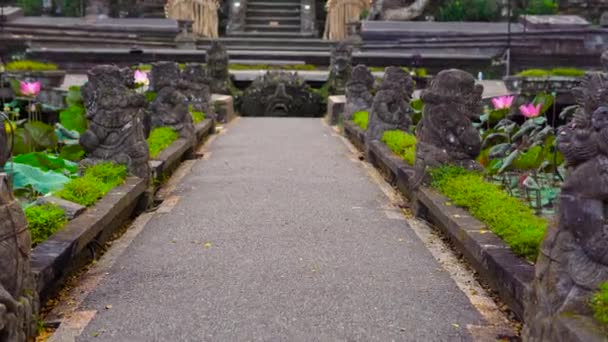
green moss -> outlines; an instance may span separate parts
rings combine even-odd
[[[499,187],[486,181],[481,174],[468,171],[458,167],[445,166],[431,170],[432,186],[449,198],[456,205],[465,208],[475,217],[487,225],[489,229],[503,239],[516,254],[534,261],[547,228],[547,221],[543,218],[536,216],[526,204],[511,196]]]
[[[402,157],[409,165],[413,165],[414,163],[416,151],[416,137],[410,134],[400,130],[393,130],[384,132],[381,141],[386,144],[388,148],[398,155]]]
[[[125,166],[107,162],[97,164],[86,169],[82,177],[76,178],[71,180],[59,191],[55,194],[59,197],[88,207],[94,204],[113,188],[123,183],[127,176],[127,170]]]
[[[10,62],[5,65],[5,69],[8,71],[45,71],[58,70],[57,65],[50,63],[46,63],[34,61],[26,60],[16,61]]]
[[[191,113],[193,120],[194,124],[196,124],[205,120],[205,115],[203,112],[197,111],[191,111]]]
[[[160,153],[174,142],[178,138],[178,134],[172,129],[168,127],[159,127],[152,130],[148,139],[147,140],[149,146],[150,154],[151,158],[156,158]]]
[[[521,72],[517,74],[517,76],[526,77],[547,77],[551,76],[574,77],[581,77],[585,75],[585,71],[580,69],[572,68],[555,68],[550,70],[544,69],[528,69]]]
[[[32,244],[36,245],[46,240],[55,233],[65,226],[68,221],[64,210],[57,205],[48,203],[48,204],[31,206],[25,209],[25,214],[28,224],[28,228],[32,238]]]
[[[357,125],[364,130],[367,130],[368,125],[369,115],[367,111],[358,111],[360,112],[355,112],[352,117],[352,121]]]
[[[422,68],[418,68],[410,69],[406,67],[400,67],[406,72],[412,74],[412,71],[414,76],[421,77],[426,77],[428,74],[426,69]],[[385,67],[379,67],[375,66],[373,67],[369,67],[370,72],[383,72],[385,71]]]
[[[148,91],[143,95],[145,95],[147,102],[153,102],[157,97],[157,93],[153,91]]]
[[[603,325],[608,325],[608,282],[605,282],[600,285],[599,291],[594,294],[592,298],[590,303],[595,319]]]

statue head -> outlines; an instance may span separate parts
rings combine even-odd
[[[331,56],[331,65],[332,71],[337,74],[342,74],[346,72],[350,69],[351,65],[352,53],[352,46],[346,41],[339,42],[333,49]]]
[[[157,62],[152,64],[151,77],[151,89],[157,92],[166,87],[174,87],[177,83],[180,77],[180,73],[179,66],[176,62],[162,61],[163,62]]]
[[[402,100],[408,101],[411,99],[414,89],[414,82],[409,73],[398,67],[390,66],[385,69],[385,71],[382,83],[380,87],[382,89],[389,87],[393,88],[395,90]]]
[[[361,64],[353,68],[350,79],[347,84],[347,90],[351,93],[361,94],[366,92],[370,92],[374,85],[375,80],[372,74],[366,66]]]
[[[227,52],[225,48],[219,41],[215,40],[207,51],[207,67],[211,76],[215,78],[227,78],[229,74],[228,70],[229,64],[229,57]]]
[[[458,110],[463,111],[466,116],[470,118],[476,117],[484,111],[481,103],[483,91],[483,86],[475,83],[474,77],[467,72],[457,69],[450,69],[444,70],[437,74],[435,78],[432,80],[430,88],[424,91],[421,95],[422,100],[426,103],[432,104],[449,103],[456,105]]]

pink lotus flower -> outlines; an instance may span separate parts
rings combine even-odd
[[[38,95],[40,91],[41,87],[41,83],[39,81],[33,82],[27,82],[21,81],[20,84],[20,91],[22,96],[34,97]]]
[[[138,70],[136,70],[134,74],[134,83],[141,86],[142,85],[146,85],[146,87],[149,83],[149,80],[147,75],[145,72]]]
[[[533,105],[535,104],[531,103],[529,104],[520,106],[519,108],[521,112],[525,117],[529,118],[533,118],[539,116],[541,108],[541,104]]]
[[[502,96],[498,97],[492,98],[492,103],[495,109],[499,110],[502,109],[507,109],[511,107],[514,100],[514,96]]]

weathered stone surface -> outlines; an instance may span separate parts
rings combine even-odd
[[[463,70],[451,69],[442,71],[434,78],[429,89],[422,92],[421,97],[424,103],[423,116],[417,128],[417,139],[415,167],[419,177],[423,177],[428,167],[436,167],[445,164],[453,164],[469,169],[481,169],[481,165],[474,161],[481,151],[481,138],[476,128],[472,125],[472,121],[483,111],[481,107],[481,98],[483,91],[483,86],[475,84],[475,80],[473,76]]]
[[[212,101],[214,110],[216,113],[216,121],[221,123],[225,123],[229,122],[237,116],[234,110],[234,99],[231,95],[212,94]]]
[[[151,89],[157,92],[157,96],[155,100],[150,103],[149,110],[151,118],[151,128],[164,127],[169,127],[179,133],[180,137],[190,140],[194,140],[194,127],[191,114],[189,112],[189,99],[181,90],[194,94],[196,85],[192,82],[181,80],[179,65],[175,62],[159,62],[152,65],[151,80]]]
[[[209,118],[213,117],[213,109],[211,101],[211,93],[208,79],[203,65],[189,62],[181,73],[182,80],[180,87],[181,92],[185,95],[195,111],[201,111]]]
[[[215,94],[232,95],[231,90],[232,86],[229,71],[229,56],[224,46],[218,41],[214,41],[211,46],[207,51],[207,67],[210,84],[211,92]]]
[[[541,246],[541,250],[536,263],[536,273],[531,296],[526,309],[526,326],[523,334],[527,341],[566,341],[565,336],[569,336],[566,325],[555,323],[564,315],[592,316],[589,302],[594,292],[598,290],[601,283],[608,281],[608,243],[606,219],[608,192],[608,91],[608,75],[597,72],[586,74],[581,86],[575,93],[580,106],[569,124],[560,129],[557,139],[558,148],[563,154],[569,169],[568,175],[562,186],[558,211],[558,224],[550,227]]]
[[[13,197],[6,174],[0,174],[0,317],[0,341],[13,342],[24,342],[36,337],[36,320],[38,309],[38,297],[36,292],[30,267],[31,238],[27,229],[27,222],[20,205]]]
[[[350,120],[355,112],[362,111],[370,111],[374,96],[372,94],[375,80],[369,69],[364,65],[357,65],[352,71],[351,77],[346,86],[346,102],[344,110],[344,120]]]
[[[373,140],[380,140],[385,131],[399,129],[407,132],[412,121],[411,116],[413,112],[409,104],[414,88],[414,83],[410,75],[402,69],[397,67],[387,67],[383,79],[375,96],[369,113],[368,128],[366,134],[366,141],[367,147]]]
[[[331,125],[335,125],[339,123],[343,119],[346,100],[346,97],[343,95],[334,95],[328,97],[327,102],[327,120]]]
[[[78,216],[87,209],[85,207],[76,203],[52,196],[44,196],[37,199],[36,202],[37,205],[41,205],[49,203],[57,205],[62,208],[65,212],[67,219],[71,220]]]
[[[149,152],[144,131],[144,115],[146,100],[143,94],[136,93],[133,89],[133,72],[128,69],[120,69],[116,66],[103,65],[92,68],[88,73],[88,83],[82,87],[83,97],[87,111],[87,118],[90,124],[88,130],[81,136],[80,141],[87,153],[87,158],[82,162],[84,165],[104,161],[111,161],[126,165],[130,173],[144,179],[149,179]]]
[[[247,89],[242,96],[242,102],[240,110],[241,115],[246,116],[291,116],[312,117],[322,115],[321,97],[317,94],[312,92],[310,88],[303,79],[294,73],[275,71],[271,71],[262,76],[258,77]]]
[[[352,55],[352,47],[350,43],[346,41],[341,41],[332,50],[331,57],[330,72],[328,80],[328,90],[330,95],[345,94],[346,85],[351,75]]]
[[[558,29],[562,30],[575,29],[581,29],[588,28],[591,24],[582,17],[574,15],[524,15],[526,16],[521,16],[520,21],[525,25],[527,29]]]

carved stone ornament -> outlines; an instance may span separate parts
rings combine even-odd
[[[353,49],[350,43],[346,41],[341,41],[332,50],[331,57],[330,72],[328,80],[328,90],[330,95],[336,95],[345,94],[346,85],[351,75],[352,53]]]
[[[370,111],[374,96],[372,94],[375,80],[372,74],[365,65],[357,65],[352,71],[351,77],[346,86],[346,102],[344,112],[344,119],[348,120],[352,119],[352,115],[356,112],[363,111]]]
[[[130,173],[144,179],[149,179],[150,170],[148,165],[149,157],[149,152],[144,131],[144,116],[146,100],[143,94],[136,93],[133,89],[133,72],[128,69],[120,69],[116,66],[106,65],[93,67],[88,73],[88,82],[81,88],[89,122],[89,128],[80,138],[80,142],[87,153],[87,159],[83,160],[84,165],[105,161],[110,161],[126,165]]]

